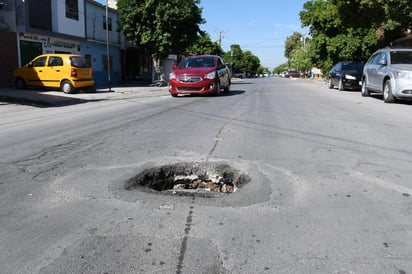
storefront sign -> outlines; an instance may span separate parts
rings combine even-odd
[[[20,38],[20,40],[28,41],[33,42],[41,42],[42,44],[43,49],[43,53],[68,53],[79,54],[80,52],[80,43],[76,41],[74,41],[63,39],[32,34],[23,33],[23,34]]]

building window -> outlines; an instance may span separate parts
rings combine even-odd
[[[103,71],[108,71],[108,68],[107,55],[102,55],[102,65]],[[112,65],[112,56],[109,56],[109,60],[110,64],[109,63],[111,70],[113,66]]]
[[[90,54],[85,54],[86,61],[90,68],[92,65],[92,59]]]
[[[52,11],[51,6],[52,8],[51,0],[38,0],[34,1],[27,1],[29,6],[28,5],[29,10],[28,14],[29,24],[31,26],[29,27],[52,31]],[[20,18],[19,20],[24,20],[24,18]],[[9,2],[15,2],[13,1],[6,1]],[[19,2],[24,2],[23,0]],[[23,3],[22,5],[27,5]]]
[[[110,31],[112,31],[112,21],[110,17],[108,17],[107,23],[106,25],[106,20],[106,16],[103,16],[103,29],[106,30],[106,26],[107,25],[107,29]]]
[[[79,15],[78,0],[65,0],[66,12],[66,18],[74,19],[75,20],[79,20]]]

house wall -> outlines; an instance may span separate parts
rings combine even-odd
[[[85,42],[82,42],[80,46],[81,50],[81,54],[86,56],[90,58],[92,67],[95,84],[96,87],[103,86],[107,85],[109,80],[109,72],[107,69],[107,49],[106,45],[99,43],[89,41]],[[119,47],[115,46],[109,46],[109,54],[113,61],[110,64],[110,80],[111,84],[118,84],[121,80],[120,52]]]
[[[1,51],[0,60],[1,65],[0,68],[0,86],[8,86],[12,85],[12,81],[11,76],[14,69],[18,67],[17,42],[16,33],[16,29],[15,6],[13,1],[8,1],[7,4],[0,9],[0,53]]]
[[[16,33],[0,31],[0,41],[1,39],[0,48],[0,52],[2,52],[0,60],[1,64],[0,69],[0,86],[11,86],[13,85],[11,77],[14,69],[18,67],[18,58],[16,49],[17,47],[17,42]]]
[[[56,33],[65,34],[85,38],[85,5],[84,0],[78,0],[78,19],[66,18],[66,10],[65,1],[52,1],[52,31]]]
[[[106,11],[105,6],[99,4],[94,1],[86,1],[86,8],[87,12],[86,17],[86,38],[90,40],[101,41],[106,43],[106,29],[104,29],[104,25],[106,16]],[[111,30],[108,31],[109,37],[109,43],[116,44],[120,44],[120,34],[118,24],[118,19],[117,14],[113,10],[109,8],[108,11],[108,17],[111,18]]]
[[[92,0],[78,0],[78,18],[74,19],[66,16],[65,0],[7,0],[8,5],[0,10],[0,49],[2,53],[0,61],[3,65],[0,69],[0,86],[10,86],[12,71],[20,66],[24,65],[38,55],[45,53],[69,53],[85,55],[90,60],[94,74],[96,86],[107,85],[109,76],[112,84],[116,84],[122,81],[145,83],[152,81],[153,69],[152,58],[139,51],[136,47],[128,45],[123,34],[119,31],[117,11],[112,8],[116,1],[109,1],[108,15],[111,19],[111,29],[108,33],[109,37],[107,42],[104,26],[106,11],[106,6]],[[110,73],[107,69],[107,45],[109,45],[109,54],[111,58]],[[170,67],[169,63],[163,67]]]
[[[109,7],[108,12],[108,17],[111,18],[111,29],[109,28],[107,32],[105,28],[106,14],[106,7],[92,0],[86,0],[86,40],[82,42],[80,46],[82,55],[86,55],[91,61],[94,76],[95,86],[103,86],[108,85],[110,79],[110,84],[118,84],[121,80],[121,68],[120,45],[120,32],[118,32],[117,20],[117,13]],[[109,47],[109,55],[111,59],[110,66],[110,71],[108,70],[107,53],[108,45]],[[107,41],[107,33],[109,38]]]

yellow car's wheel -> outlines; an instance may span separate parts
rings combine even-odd
[[[17,89],[24,89],[26,87],[26,83],[25,83],[24,79],[20,78],[17,78],[15,82],[15,85]]]
[[[70,81],[66,80],[64,80],[63,82],[62,80],[61,87],[61,91],[67,94],[68,94],[72,93],[74,89]]]

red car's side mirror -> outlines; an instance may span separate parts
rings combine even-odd
[[[175,65],[173,65],[172,68],[174,70],[178,67]]]

